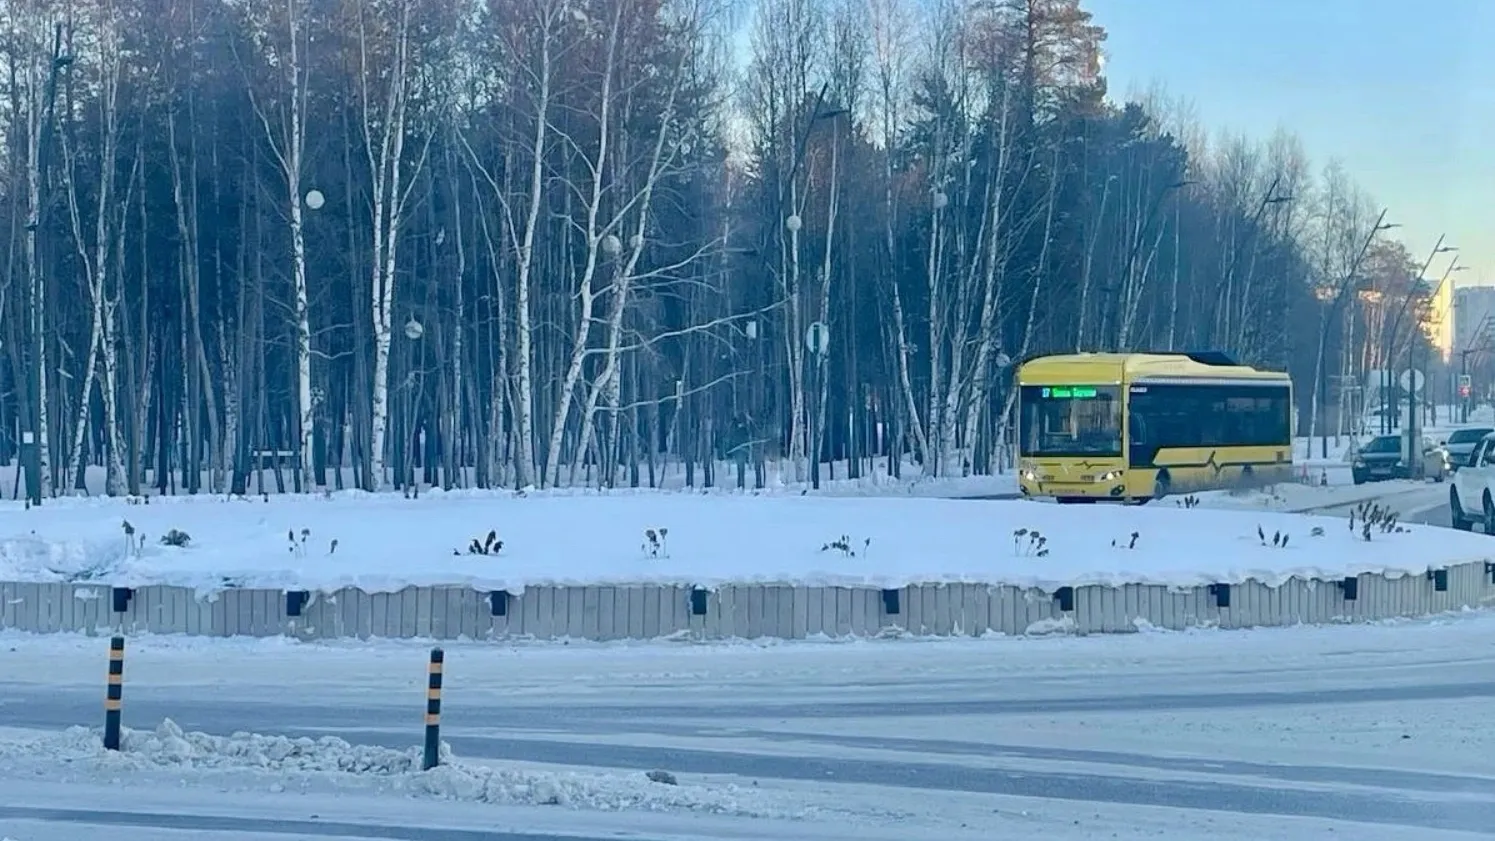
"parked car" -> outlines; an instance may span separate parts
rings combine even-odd
[[[1356,485],[1371,481],[1418,478],[1417,466],[1421,468],[1421,476],[1441,483],[1450,471],[1446,453],[1429,439],[1423,438],[1418,452],[1411,459],[1404,457],[1405,438],[1398,434],[1375,436],[1355,451],[1352,463],[1352,478]]]
[[[1451,522],[1452,528],[1469,531],[1477,521],[1485,533],[1495,535],[1495,481],[1495,432],[1483,437],[1475,446],[1468,460],[1455,475],[1449,487]]]
[[[1485,427],[1473,427],[1454,430],[1441,445],[1446,452],[1448,461],[1452,470],[1456,472],[1459,468],[1469,463],[1473,451],[1487,435],[1495,432],[1495,428]]]

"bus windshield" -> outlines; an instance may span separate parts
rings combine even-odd
[[[1122,428],[1121,391],[1119,386],[1025,386],[1020,387],[1020,453],[1025,456],[1097,456],[1118,457],[1122,456]]]

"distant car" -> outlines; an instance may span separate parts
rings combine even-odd
[[[1495,428],[1485,427],[1462,428],[1453,431],[1442,444],[1445,451],[1452,470],[1457,471],[1460,467],[1469,463],[1472,453],[1485,436],[1495,432]]]
[[[1409,459],[1403,458],[1404,436],[1392,434],[1374,437],[1356,450],[1352,463],[1352,476],[1354,483],[1358,485],[1366,482],[1418,478],[1418,474],[1414,467],[1420,462],[1422,476],[1441,483],[1450,472],[1447,454],[1441,449],[1434,446],[1431,440],[1423,438],[1418,452]]]

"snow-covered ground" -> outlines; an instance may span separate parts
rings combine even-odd
[[[0,581],[88,581],[124,586],[166,584],[212,591],[227,586],[320,590],[357,586],[374,593],[414,585],[460,584],[519,592],[528,585],[781,583],[899,588],[911,583],[970,582],[1053,588],[1066,585],[1144,583],[1190,586],[1253,579],[1272,584],[1292,576],[1335,578],[1367,572],[1424,572],[1428,566],[1483,559],[1492,549],[1485,536],[1419,526],[1374,533],[1369,543],[1336,520],[1303,517],[1266,510],[1245,512],[1171,506],[1059,506],[1020,501],[743,496],[637,493],[517,496],[482,492],[452,492],[407,499],[396,495],[338,494],[319,499],[178,497],[135,506],[111,499],[63,499],[38,509],[0,508]],[[173,531],[188,536],[185,546],[162,545]],[[487,554],[468,552],[473,543],[501,548]]]
[[[1495,696],[1495,616],[1472,613],[1370,626],[1172,633],[1079,639],[686,645],[670,644],[448,645],[443,730],[451,764],[433,774],[411,769],[423,702],[425,647],[407,642],[303,644],[279,641],[132,638],[126,655],[125,720],[131,731],[123,754],[107,755],[97,745],[105,641],[75,636],[0,636],[0,836],[25,841],[200,838],[233,841],[328,837],[534,841],[645,839],[1045,839],[1474,839],[1495,825],[1495,742],[1481,712]],[[673,774],[677,786],[648,780],[655,770]]]
[[[640,465],[638,490],[732,494],[812,494],[833,496],[894,495],[937,498],[1016,494],[1017,472],[1009,469],[990,475],[925,476],[921,466],[910,458],[901,462],[898,477],[890,475],[889,458],[862,459],[858,478],[850,478],[850,466],[846,460],[822,463],[819,489],[813,487],[806,464],[797,467],[788,460],[771,460],[764,465],[763,487],[759,487],[751,464],[743,477],[744,489],[738,490],[738,468],[735,462],[719,462],[715,467],[715,486],[705,487],[705,474],[699,463],[692,472],[679,460],[663,460],[656,465],[651,478],[647,465]],[[288,461],[277,479],[275,469],[267,468],[250,474],[247,480],[248,492],[253,495],[295,495],[294,473]],[[561,468],[559,486],[544,492],[559,493],[594,490],[601,484],[595,473]],[[24,473],[12,462],[0,465],[0,498],[17,500],[25,498]],[[85,470],[84,489],[65,495],[98,497],[106,494],[106,476],[103,467],[89,465]],[[330,489],[355,488],[358,481],[351,471],[344,471],[340,481],[333,470],[325,474]],[[186,496],[179,476],[171,477],[165,496]],[[159,496],[151,471],[147,469],[142,495]],[[614,487],[630,490],[631,479],[623,470]],[[453,487],[476,487],[470,470]],[[211,478],[204,473],[199,487],[212,488]],[[423,493],[430,487],[422,483],[419,491]]]

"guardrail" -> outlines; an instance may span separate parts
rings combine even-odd
[[[1340,579],[1294,577],[1277,584],[1251,580],[1183,587],[1143,584],[1060,587],[1052,592],[997,583],[928,583],[893,589],[744,584],[707,588],[678,585],[530,587],[521,592],[481,591],[463,586],[411,587],[395,592],[366,592],[352,587],[330,592],[232,589],[201,594],[185,587],[153,586],[134,589],[88,584],[0,582],[0,628],[42,633],[181,634],[199,636],[285,636],[305,640],[355,638],[496,639],[514,638],[591,640],[864,637],[903,633],[941,636],[1018,635],[1062,632],[1080,634],[1127,632],[1146,626],[1179,630],[1194,627],[1244,628],[1415,617],[1495,604],[1495,564],[1481,560],[1430,568],[1425,574],[1391,576],[1372,572]]]

